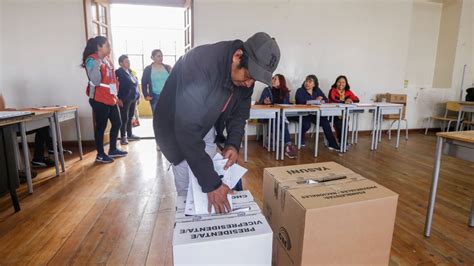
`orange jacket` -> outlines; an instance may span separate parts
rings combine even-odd
[[[101,79],[99,84],[94,84],[91,80],[88,73],[89,82],[86,89],[86,93],[90,98],[107,105],[113,106],[117,104],[117,95],[119,87],[118,81],[115,74],[115,71],[111,62],[108,57],[102,58],[104,59],[99,58],[97,54],[91,54],[86,61],[86,68],[90,67],[90,63],[89,60],[97,60],[99,63],[99,68]],[[86,72],[91,70],[90,69],[86,69]],[[93,71],[97,71],[95,68]]]

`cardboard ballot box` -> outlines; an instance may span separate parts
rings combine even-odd
[[[229,217],[222,216],[218,219],[213,219],[200,221],[182,222],[177,222],[175,226],[173,240],[173,255],[174,265],[224,265],[228,264],[237,265],[271,265],[272,253],[272,243],[273,233],[266,220],[262,214],[249,215]]]
[[[264,197],[263,212],[275,234],[275,240],[273,254],[273,265],[283,266],[294,265],[346,265],[350,264],[369,265],[388,265],[398,198],[397,194],[384,187],[353,172],[347,168],[333,162],[315,164],[268,168],[264,169]]]

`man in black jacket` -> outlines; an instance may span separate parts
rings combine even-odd
[[[196,176],[203,192],[207,193],[209,202],[209,212],[213,206],[218,213],[228,212],[230,208],[227,198],[230,188],[223,184],[220,178],[213,168],[212,156],[216,153],[214,143],[224,144],[223,156],[228,159],[226,168],[237,162],[241,141],[244,133],[245,123],[249,116],[253,87],[256,80],[270,85],[273,72],[279,63],[280,51],[276,41],[267,34],[261,32],[255,34],[244,43],[240,40],[220,42],[213,44],[199,46],[186,53],[175,65],[161,93],[154,117],[155,136],[163,154],[172,163],[178,195],[186,195],[189,180],[188,169]],[[226,139],[223,134],[225,128],[227,135]]]

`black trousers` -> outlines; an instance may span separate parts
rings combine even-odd
[[[336,131],[337,137],[340,143],[341,143],[341,139],[342,125],[342,119],[340,117],[336,116],[334,118],[334,126]]]
[[[53,150],[53,145],[51,135],[50,137],[49,127],[44,127],[34,131],[35,135],[34,151],[33,160],[36,161],[43,161],[44,159],[44,149],[46,143],[46,147],[50,150]]]
[[[110,120],[112,126],[110,130],[110,146],[109,150],[115,150],[116,148],[118,133],[120,129],[121,125],[120,111],[117,105],[112,106],[101,103],[89,98],[89,102],[93,110],[95,118],[95,131],[94,135],[95,139],[96,147],[98,154],[101,155],[105,154],[104,149],[104,133],[107,126],[107,121]]]
[[[122,123],[121,125],[120,132],[121,137],[125,137],[126,136],[130,137],[132,134],[132,120],[135,113],[136,103],[136,101],[124,101],[123,103],[123,107],[120,108],[121,119]]]

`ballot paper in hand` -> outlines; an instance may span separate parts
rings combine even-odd
[[[202,189],[190,168],[189,171],[189,180],[188,193],[186,202],[185,215],[197,215],[208,214],[208,202],[207,193],[202,192]],[[224,159],[221,154],[217,154],[213,160],[215,170],[222,178],[222,182],[230,188],[234,188],[245,173],[248,170],[236,164],[235,164],[224,171],[224,167],[228,159]],[[228,200],[232,208],[232,199],[231,195],[228,195]],[[212,208],[211,213],[215,213],[214,207]]]
[[[224,159],[222,155],[218,153],[213,157],[214,168],[218,175],[222,176],[222,182],[231,188],[231,189],[235,187],[239,181],[247,171],[247,169],[237,164],[235,164],[230,167],[226,170],[224,170],[225,164],[227,163],[228,159]]]

